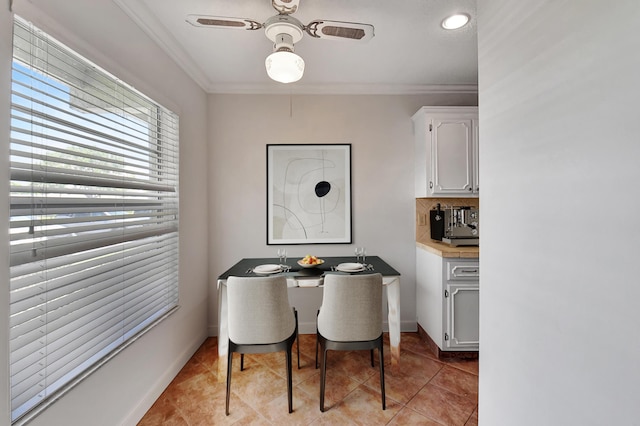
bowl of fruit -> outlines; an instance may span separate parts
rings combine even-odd
[[[307,255],[302,259],[297,261],[298,265],[299,265],[304,268],[310,268],[317,267],[323,264],[324,260],[312,255]]]

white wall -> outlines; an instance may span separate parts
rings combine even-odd
[[[640,19],[640,4],[637,0],[597,1],[529,1],[483,0],[478,3],[479,52],[480,166],[483,194],[480,205],[483,224],[481,292],[479,418],[481,425],[628,425],[640,423],[639,389],[640,377],[640,291],[637,256],[640,231],[635,214],[639,211],[640,153],[640,40],[637,30]]]
[[[354,246],[365,246],[369,254],[381,257],[401,273],[401,326],[404,331],[416,331],[415,280],[415,207],[413,159],[413,126],[411,117],[422,105],[476,105],[477,95],[439,95],[411,96],[333,96],[209,95],[209,153],[210,251],[211,289],[210,334],[217,334],[217,310],[214,278],[243,257],[275,257],[277,246],[266,246],[266,143],[352,143],[353,245],[303,245],[287,247],[291,259],[298,259],[309,253],[321,256],[352,256]],[[299,310],[301,330],[308,333],[315,330],[315,309]]]
[[[180,115],[180,199],[181,205],[180,228],[180,309],[113,359],[36,418],[30,425],[106,425],[135,424],[206,337],[208,264],[207,245],[207,193],[206,94],[109,0],[57,0],[35,1],[15,1],[18,12],[76,50]],[[7,5],[3,4],[0,14],[0,133],[7,135],[8,99],[11,59],[11,23]],[[9,384],[7,368],[8,290],[4,284],[0,293],[0,389],[0,424],[7,424],[8,398],[6,394]],[[0,221],[5,224],[8,209],[6,161],[8,150],[7,137],[0,137],[0,163],[3,172],[0,178]],[[7,230],[3,226],[4,244],[0,244],[0,275],[7,277]],[[73,14],[61,15],[61,1],[68,5],[72,1]]]

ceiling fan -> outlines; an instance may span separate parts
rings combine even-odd
[[[301,40],[305,32],[313,38],[359,41],[366,41],[374,37],[374,27],[369,24],[333,21],[318,19],[304,25],[292,15],[298,10],[300,0],[271,0],[272,7],[279,13],[269,18],[263,24],[252,19],[202,15],[188,15],[186,21],[194,26],[201,27],[232,29],[255,30],[264,29],[265,34],[274,44],[273,53],[266,58],[265,63],[267,73],[273,80],[285,83],[297,82],[304,74],[304,62],[302,58],[294,53],[294,44]]]

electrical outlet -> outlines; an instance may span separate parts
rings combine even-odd
[[[419,214],[418,217],[418,225],[421,226],[426,226],[426,214]]]

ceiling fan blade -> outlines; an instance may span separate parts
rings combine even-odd
[[[264,26],[260,23],[251,19],[241,18],[200,15],[188,15],[186,21],[194,26],[201,27],[233,29],[258,30]]]
[[[298,8],[300,0],[271,0],[273,8],[281,14],[291,14],[296,12]]]
[[[374,29],[373,25],[368,24],[320,20],[314,20],[305,27],[306,32],[311,36],[315,38],[348,40],[361,41],[366,41],[370,39],[374,36]]]

